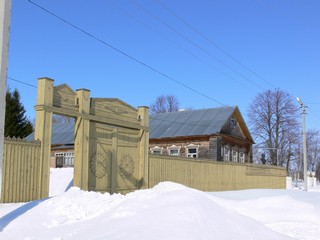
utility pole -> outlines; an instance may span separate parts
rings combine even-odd
[[[306,132],[305,115],[306,113],[304,104],[303,103],[300,99],[301,98],[297,97],[296,98],[298,102],[301,106],[302,110],[302,118],[303,136],[303,156],[304,174],[304,187],[305,191],[308,191],[308,187],[307,164],[307,158],[306,141]]]
[[[0,198],[1,200],[2,180],[2,167],[3,159],[4,137],[5,110],[6,88],[7,71],[8,65],[8,58],[9,36],[10,17],[11,5],[11,0],[0,0]]]

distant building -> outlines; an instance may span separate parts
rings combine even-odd
[[[170,155],[195,158],[205,158],[219,161],[248,162],[252,162],[252,145],[254,142],[241,114],[238,107],[222,107],[220,108],[214,108],[198,110],[184,111],[166,113],[162,113],[150,116],[150,135],[149,139],[150,153],[155,154]]]
[[[51,150],[51,162],[50,167],[73,167],[74,163],[74,131],[75,125],[73,121],[69,123],[53,123],[52,126]],[[25,139],[30,140],[34,140],[34,132]]]
[[[149,147],[151,154],[168,155],[195,158],[204,158],[219,161],[230,161],[243,163],[246,162],[252,162],[252,145],[254,142],[241,114],[238,107],[223,107],[216,108],[182,111],[156,114],[150,116],[150,128]],[[51,167],[69,167],[74,165],[74,131],[75,125],[72,121],[71,123],[53,123],[52,130]],[[33,140],[33,133],[27,137],[27,140]]]

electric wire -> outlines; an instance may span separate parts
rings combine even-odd
[[[239,76],[245,80],[250,82],[256,86],[257,87],[263,90],[264,88],[255,82],[248,78],[238,71],[232,67],[225,63],[221,60],[216,57],[211,53],[190,39],[170,25],[165,22],[157,16],[141,5],[134,0],[131,1],[138,7],[165,26],[182,38],[184,39],[195,47],[197,48],[219,63]]]
[[[241,62],[228,52],[215,42],[207,37],[207,36],[197,29],[192,25],[181,17],[179,16],[165,5],[159,0],[154,0],[167,11],[191,29],[202,37],[213,46],[218,49],[230,58],[235,62],[247,70],[254,75],[268,84],[273,87],[277,87],[276,86],[262,77],[257,73]]]
[[[245,88],[255,93],[257,93],[257,91],[249,87],[239,80],[236,79],[231,76],[225,72],[219,69],[213,65],[193,53],[167,37],[163,34],[158,31],[154,28],[148,25],[144,22],[135,17],[131,14],[121,8],[117,5],[115,4],[111,1],[107,2],[110,4],[115,8],[127,16],[133,19],[151,31],[155,32],[157,34],[175,46],[181,49],[202,63],[213,69],[223,75],[232,80],[237,82]]]
[[[208,127],[207,125],[195,124],[187,123],[179,121],[174,120],[172,121],[167,120],[158,118],[159,114],[163,114],[161,113],[156,113],[151,115],[151,118],[153,121],[156,120],[163,122],[166,122],[171,124],[175,123],[176,124],[185,124],[183,125],[188,126],[197,127],[195,126],[204,127]],[[25,81],[19,80],[9,77],[6,78],[9,79],[13,81],[18,82],[25,85],[35,88],[37,88],[38,87],[32,84],[26,83]],[[223,107],[219,107],[219,112],[221,112],[225,106]],[[195,110],[195,111],[206,110],[204,109],[197,109],[199,110]],[[217,115],[219,115],[218,113]]]
[[[61,17],[52,12],[38,4],[30,0],[27,1],[43,11],[56,18],[75,29],[106,46],[123,55],[136,62],[145,67],[162,76],[182,86],[187,89],[196,93],[210,100],[223,106],[227,105],[223,103],[187,85],[166,74],[155,68],[140,60],[117,48],[103,40],[99,38],[85,30],[81,28]]]
[[[30,84],[26,82],[19,80],[9,77],[7,77],[7,79],[17,82],[18,82],[25,85],[35,88],[36,88],[38,87],[32,84]]]
[[[214,99],[207,95],[197,90],[196,90],[189,86],[175,79],[151,66],[136,58],[117,48],[90,33],[84,30],[72,23],[66,20],[36,3],[30,0],[27,1],[32,4],[50,15],[51,15],[56,18],[68,25],[88,36],[93,39],[112,49],[134,61],[164,77],[182,86],[187,89],[196,93],[210,100],[223,106],[228,106],[223,103],[215,99]],[[37,88],[36,86],[16,79],[9,77],[7,78],[9,79],[31,87]]]

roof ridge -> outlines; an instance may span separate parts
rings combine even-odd
[[[205,111],[213,109],[223,109],[232,108],[234,109],[238,107],[237,105],[233,106],[224,106],[220,107],[208,108],[196,109],[181,111],[168,112],[160,113],[151,114],[150,116],[152,117],[153,116],[164,114],[172,114],[183,113],[192,112],[201,111]]]

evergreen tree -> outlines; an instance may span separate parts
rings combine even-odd
[[[13,92],[10,92],[10,90],[7,90],[6,95],[6,102],[5,123],[5,127],[4,136],[7,137],[16,137],[23,138],[33,132],[33,127],[31,122],[25,115],[26,111],[24,107],[20,101],[20,94],[16,88]]]

